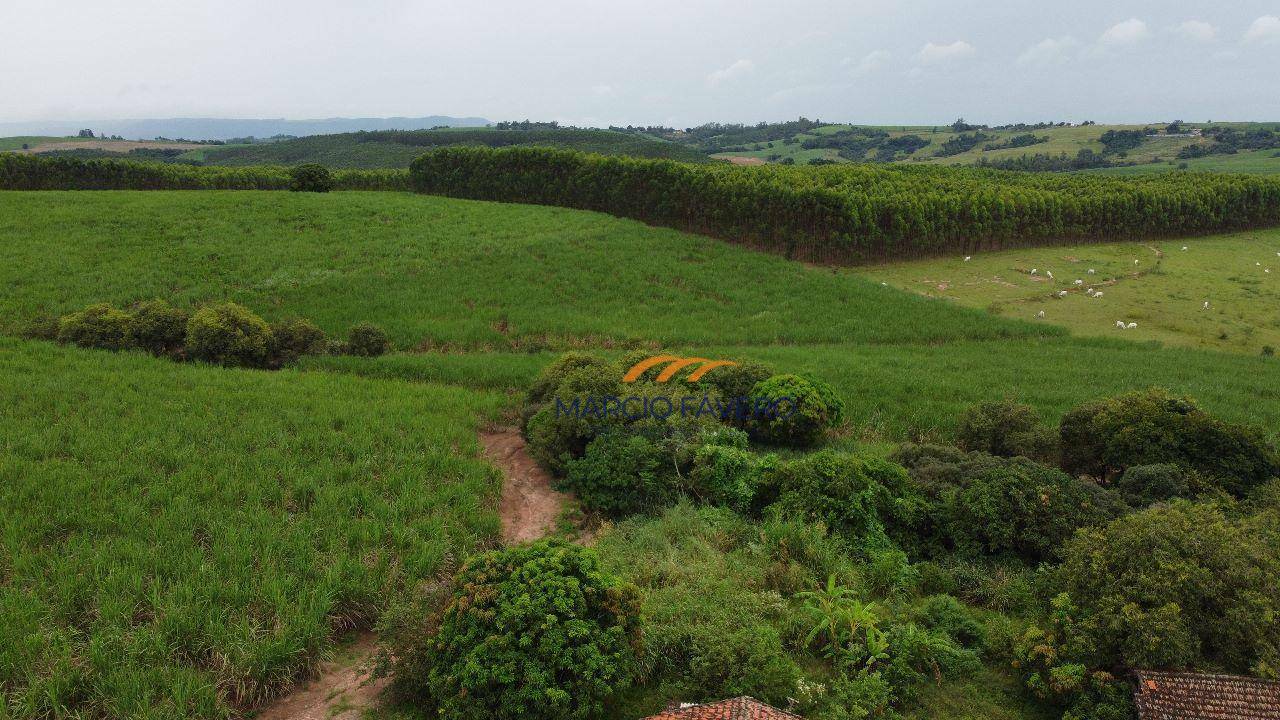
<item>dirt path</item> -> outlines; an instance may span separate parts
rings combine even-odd
[[[355,642],[339,650],[337,658],[323,667],[319,677],[298,687],[270,705],[255,716],[255,720],[359,720],[367,709],[375,706],[382,691],[389,681],[385,678],[370,679],[372,662],[377,650],[377,640],[373,633],[362,633]]]
[[[372,663],[377,651],[377,637],[372,633],[364,633],[353,643],[340,650],[336,659],[323,667],[319,677],[296,688],[255,715],[255,720],[359,720],[367,709],[375,707],[388,679],[370,679]],[[499,507],[504,542],[510,544],[537,540],[555,529],[567,496],[553,489],[550,475],[532,459],[518,430],[503,428],[482,432],[479,436],[484,455],[504,472],[504,484]]]
[[[568,496],[553,489],[549,473],[538,465],[526,451],[525,442],[517,429],[505,428],[481,432],[479,438],[485,455],[503,471],[504,483],[499,509],[502,525],[504,543],[511,544],[536,540],[550,533],[555,527]]]

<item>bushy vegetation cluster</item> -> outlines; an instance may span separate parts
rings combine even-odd
[[[330,341],[318,327],[304,319],[294,317],[271,325],[250,310],[235,303],[208,304],[190,313],[163,300],[152,300],[122,310],[105,303],[91,305],[82,310],[56,318],[44,316],[31,321],[23,334],[30,339],[55,340],[59,343],[114,351],[137,350],[176,360],[192,360],[226,366],[276,369],[293,362],[302,356],[329,353],[372,357],[384,354],[391,349],[386,333],[376,326],[364,323],[353,326],[346,342]]]
[[[289,190],[296,183],[288,168],[275,166],[239,167],[211,167],[131,160],[93,159],[0,153],[0,190]],[[331,190],[407,190],[407,175],[401,170],[344,170],[333,173]]]
[[[1204,130],[1204,136],[1212,142],[1191,145],[1179,150],[1178,158],[1187,159],[1217,155],[1229,155],[1244,151],[1280,148],[1280,128],[1269,129],[1260,127],[1240,129],[1229,127],[1210,127]]]
[[[659,510],[686,496],[745,512],[760,508],[795,489],[787,479],[793,467],[771,455],[759,457],[747,450],[752,440],[773,448],[812,446],[841,421],[842,402],[824,382],[795,375],[774,375],[766,366],[750,363],[719,369],[696,382],[686,381],[696,364],[665,384],[654,380],[663,366],[652,368],[634,384],[621,382],[629,367],[646,356],[633,353],[616,362],[587,354],[569,353],[545,369],[530,390],[522,416],[532,456],[559,476],[564,487],[574,492],[588,508],[616,517]]]
[[[820,384],[797,390],[799,379],[747,363],[700,381],[619,389],[617,380],[635,358],[613,361],[572,353],[547,368],[530,390],[524,416],[531,447],[585,506],[621,521],[601,543],[606,563],[641,589],[647,635],[634,686],[614,702],[639,714],[672,697],[690,701],[749,694],[817,718],[885,718],[914,701],[925,685],[970,676],[985,664],[1008,667],[1035,701],[1055,705],[1071,718],[1126,718],[1131,711],[1127,681],[1131,668],[1195,668],[1274,676],[1280,668],[1280,636],[1272,619],[1280,612],[1280,589],[1270,580],[1280,568],[1280,469],[1272,446],[1255,430],[1226,423],[1200,410],[1194,402],[1156,389],[1085,403],[1050,428],[1028,407],[1004,400],[974,406],[958,421],[957,446],[904,445],[886,459],[827,446],[824,435],[770,434],[751,422],[553,421],[547,409],[581,394],[678,394],[812,395],[816,407],[827,405]]]
[[[1051,176],[929,166],[886,166],[738,167],[603,157],[545,149],[445,148],[424,155],[411,166],[412,183],[417,191],[460,197],[555,205],[601,211],[741,242],[803,260],[843,263],[1053,243],[1210,232],[1280,223],[1280,180],[1237,175],[1171,174],[1125,178],[1093,176]]]

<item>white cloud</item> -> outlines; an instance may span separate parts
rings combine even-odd
[[[1132,18],[1112,26],[1100,38],[1101,45],[1116,46],[1131,45],[1146,39],[1150,34],[1146,23],[1136,18]]]
[[[925,45],[917,55],[919,62],[924,65],[931,65],[959,61],[973,56],[976,51],[974,47],[965,41],[958,40],[952,44],[941,45],[930,42]]]
[[[713,71],[707,76],[706,80],[709,85],[715,85],[741,77],[750,73],[755,69],[755,65],[750,59],[739,59],[727,67]]]
[[[869,53],[860,60],[855,60],[852,58],[846,58],[842,61],[842,65],[851,67],[851,74],[857,77],[865,76],[874,72],[884,66],[892,57],[890,52],[883,50],[876,50]]]
[[[1079,46],[1079,42],[1071,36],[1066,36],[1059,38],[1047,38],[1029,48],[1018,57],[1016,61],[1019,65],[1039,66],[1041,67],[1061,64],[1067,61],[1072,50]]]
[[[1268,42],[1280,39],[1280,17],[1268,15],[1257,18],[1251,25],[1243,38],[1245,43]]]
[[[603,97],[608,97],[615,94],[615,90],[611,85],[605,84],[596,84],[591,87],[591,90],[595,95]]]
[[[1217,36],[1217,28],[1211,24],[1200,20],[1188,20],[1173,28],[1174,32],[1186,39],[1194,42],[1207,43],[1212,42]]]

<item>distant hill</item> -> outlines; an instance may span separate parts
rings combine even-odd
[[[337,168],[405,168],[416,158],[433,147],[456,145],[480,145],[492,147],[525,146],[548,146],[611,155],[670,159],[691,162],[707,162],[707,156],[695,149],[664,140],[638,134],[592,129],[568,129],[503,130],[487,128],[362,132],[333,135],[319,135],[275,142],[236,146],[211,147],[203,151],[203,165],[291,165],[314,162]]]
[[[1067,171],[1086,170],[1139,173],[1186,168],[1273,174],[1280,172],[1280,123],[1152,123],[1144,125],[1117,125],[1046,123],[993,126],[958,123],[936,126],[866,126],[826,123],[802,119],[792,122],[752,125],[711,124],[685,130],[645,128],[648,132],[696,148],[714,157],[742,163],[818,164],[856,162],[901,162],[943,164],[986,165],[1002,169]]]
[[[188,118],[157,119],[8,122],[0,123],[0,136],[75,136],[80,129],[92,129],[96,135],[119,136],[125,139],[150,140],[158,137],[197,140],[225,140],[248,137],[267,138],[280,135],[299,136],[384,130],[413,130],[440,127],[482,127],[490,123],[487,119],[475,117],[425,116],[420,117],[364,118],[335,118],[304,120],[264,119]]]

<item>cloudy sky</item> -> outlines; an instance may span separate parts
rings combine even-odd
[[[533,118],[585,125],[666,124],[682,127],[709,121],[760,121],[806,117],[869,123],[943,123],[957,118],[994,123],[1041,120],[1280,120],[1280,0],[1219,2],[1104,0],[1049,2],[1034,0],[779,0],[583,1],[286,0],[4,0],[0,30],[0,121],[208,116],[309,118],[339,116],[477,115],[495,119]]]

